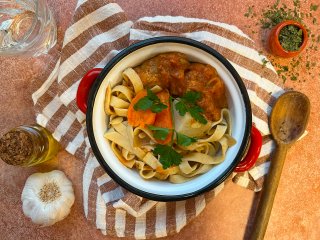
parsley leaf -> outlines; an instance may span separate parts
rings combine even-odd
[[[157,144],[153,152],[155,155],[159,155],[160,157],[160,159],[159,160],[162,165],[164,169],[166,169],[172,166],[177,166],[181,163],[182,159],[182,155],[177,152],[170,146],[165,145]]]
[[[134,110],[138,111],[139,110],[146,110],[150,109],[153,113],[158,113],[167,108],[168,107],[167,105],[162,103],[156,94],[155,94],[149,89],[147,89],[147,96],[144,97],[139,100],[134,106]]]
[[[147,95],[150,100],[155,101],[160,101],[160,100],[157,95],[152,92],[151,89],[147,88]]]
[[[152,125],[148,125],[148,128],[153,131],[154,131],[154,135],[153,133],[154,138],[161,140],[165,140],[169,134],[171,129],[158,127]]]
[[[196,104],[196,101],[200,99],[201,97],[201,93],[192,91],[189,91],[182,96],[175,105],[177,111],[179,112],[180,116],[183,116],[187,113],[185,112],[189,112],[192,117],[197,121],[203,124],[206,124],[207,122],[206,118],[202,115],[203,111],[203,109]]]
[[[189,108],[189,112],[192,117],[200,123],[205,124],[208,122],[206,118],[203,116],[199,110],[195,108],[191,108],[190,110]]]
[[[180,116],[184,116],[188,110],[185,104],[181,101],[180,101],[176,103],[175,106],[177,111],[179,112]]]
[[[200,109],[196,108],[190,108],[189,111],[190,115],[196,120],[202,124],[206,124],[207,122],[206,118],[203,116],[201,112],[203,112],[198,110]]]
[[[195,101],[199,100],[201,97],[201,93],[199,92],[193,91],[189,91],[185,93],[182,97],[186,102],[191,103],[195,103]]]
[[[139,110],[146,110],[152,107],[153,103],[147,96],[143,98],[138,101],[134,106],[134,110],[138,111]]]
[[[159,113],[163,110],[167,108],[167,105],[166,105],[162,103],[156,103],[152,104],[151,108],[150,108],[152,112],[157,113]]]
[[[188,146],[194,142],[196,142],[196,138],[189,137],[183,134],[176,132],[177,140],[177,144],[183,146]]]

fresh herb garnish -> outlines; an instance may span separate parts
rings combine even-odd
[[[202,124],[207,124],[207,120],[206,119],[203,115],[203,113],[202,115],[203,109],[196,105],[195,105],[192,107],[188,108],[188,111],[193,118],[197,121]]]
[[[293,25],[289,25],[284,27],[280,30],[279,37],[279,41],[281,45],[285,50],[290,51],[297,51],[301,47],[303,40],[303,34],[302,29],[301,29],[298,27]]]
[[[177,152],[173,147],[174,134],[176,133],[177,145],[184,146],[188,146],[193,143],[196,142],[196,138],[186,136],[186,135],[179,133],[174,129],[159,127],[151,125],[148,125],[148,128],[153,131],[153,135],[155,139],[165,141],[171,132],[172,134],[171,141],[169,145],[157,144],[153,152],[154,154],[160,156],[159,160],[163,167],[165,169],[170,167],[179,165],[181,163],[182,155]],[[203,115],[203,109],[196,104],[196,101],[201,98],[201,93],[193,91],[190,91],[185,93],[182,97],[177,99],[175,106],[180,115],[183,116],[188,112],[197,121],[203,124],[207,123],[206,119]],[[153,113],[158,113],[167,108],[168,106],[162,103],[156,94],[155,94],[149,89],[147,89],[147,95],[139,100],[134,106],[134,110],[145,110],[150,109]],[[172,103],[174,99],[170,96],[171,114],[173,118],[173,112]]]
[[[168,106],[162,103],[156,94],[155,94],[149,89],[147,89],[147,96],[144,97],[139,100],[134,106],[134,110],[138,111],[139,110],[145,110],[149,109],[154,113],[158,113],[167,108]]]
[[[180,115],[180,116],[184,116],[188,110],[185,104],[181,101],[180,101],[176,103],[175,106]]]
[[[189,137],[183,134],[176,132],[177,140],[177,144],[181,146],[188,146],[193,143],[197,141],[196,138]]]
[[[183,95],[181,99],[182,99],[188,102],[189,103],[193,103],[201,98],[201,93],[199,92],[193,91],[189,91],[187,92]]]
[[[200,99],[201,97],[201,93],[193,91],[190,91],[185,93],[182,97],[177,99],[178,102],[175,105],[176,109],[179,113],[183,117],[188,111],[192,117],[197,121],[203,124],[206,124],[207,122],[206,118],[203,115],[203,109],[196,104],[196,101]],[[167,105],[161,102],[157,95],[153,93],[150,89],[147,89],[147,96],[144,97],[139,100],[134,106],[134,110],[138,111],[139,110],[146,110],[150,109],[153,113],[160,113],[160,112],[168,107]],[[170,101],[174,100],[173,99],[170,95]]]
[[[167,108],[168,107],[164,104],[160,102],[158,103],[156,103],[152,105],[150,109],[151,109],[151,111],[155,113],[159,113],[163,110]]]
[[[176,135],[177,140],[177,144],[181,146],[188,146],[194,142],[196,142],[196,138],[190,137],[185,135],[178,132],[174,129],[170,129],[166,128],[158,127],[152,125],[148,125],[148,128],[153,131],[153,135],[155,139],[161,140],[165,140],[168,136],[171,131],[173,131]],[[172,146],[172,141],[171,144]]]
[[[172,166],[176,166],[180,164],[181,162],[182,155],[180,154],[172,147],[173,143],[173,134],[172,137],[170,145],[167,145],[157,144],[153,152],[155,155],[159,155],[160,159],[159,160],[163,167],[165,169]],[[173,131],[176,135],[177,140],[177,144],[181,146],[188,146],[193,143],[196,142],[196,138],[186,136],[186,135],[179,133],[173,129],[163,128],[150,125],[149,124],[148,128],[153,131],[153,135],[155,139],[161,140],[165,140],[168,136],[171,131]]]
[[[203,115],[203,109],[196,104],[196,101],[200,99],[201,95],[199,92],[190,91],[186,93],[185,93],[182,97],[178,99],[178,101],[175,105],[176,110],[179,112],[180,116],[183,116],[187,113],[185,112],[189,112],[192,117],[197,121],[202,124],[206,124],[207,122],[206,118]]]
[[[153,131],[153,135],[155,139],[161,140],[165,140],[169,134],[172,129],[157,127],[152,125],[148,125],[148,128]]]
[[[166,169],[172,166],[177,166],[181,163],[182,159],[183,156],[176,151],[170,146],[166,145],[157,144],[153,152],[155,155],[159,155],[160,156],[159,160],[162,165],[163,169]]]
[[[138,111],[139,110],[146,110],[150,108],[151,108],[152,104],[153,106],[153,102],[154,101],[150,100],[147,96],[142,98],[134,105],[134,110]]]

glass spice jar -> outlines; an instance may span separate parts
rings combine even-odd
[[[51,159],[59,152],[60,146],[58,142],[56,141],[48,130],[38,125],[23,125],[25,126],[20,126],[11,130],[5,134],[0,138],[0,158],[8,164],[12,165],[28,167],[36,165],[42,163]]]

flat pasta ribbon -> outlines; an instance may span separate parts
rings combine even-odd
[[[131,83],[134,89],[135,94],[136,94],[142,90],[143,90],[143,84],[138,74],[131,68],[127,68],[122,74],[124,80]]]

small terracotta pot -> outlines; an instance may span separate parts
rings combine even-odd
[[[306,28],[300,23],[296,21],[292,20],[287,20],[280,23],[274,27],[271,31],[269,38],[269,45],[271,52],[275,55],[280,56],[286,58],[288,58],[296,56],[306,47],[308,39],[308,34]],[[294,51],[288,51],[283,48],[280,43],[279,38],[280,33],[281,29],[288,25],[292,25],[296,26],[301,29],[302,29],[303,33],[303,40],[302,44],[299,49],[300,50]]]

